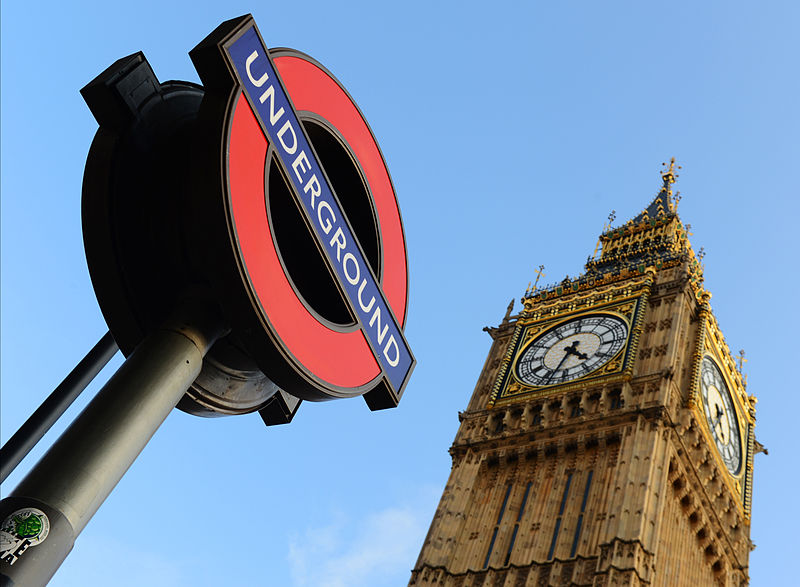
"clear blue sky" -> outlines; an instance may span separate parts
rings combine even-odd
[[[683,167],[678,182],[681,218],[692,225],[694,250],[704,246],[706,285],[731,350],[746,349],[750,392],[759,396],[757,437],[771,452],[756,457],[750,572],[753,586],[780,584],[796,554],[798,459],[796,449],[797,260],[795,255],[800,121],[798,117],[800,10],[795,2],[395,2],[135,2],[8,2],[2,3],[2,441],[6,440],[106,330],[88,278],[81,240],[80,196],[83,165],[96,125],[78,90],[118,57],[143,49],[160,79],[198,80],[186,53],[221,21],[252,11],[268,46],[290,46],[318,58],[347,87],[370,123],[390,168],[403,213],[410,261],[410,306],[406,332],[419,362],[399,409],[371,414],[362,400],[303,405],[291,426],[266,429],[257,415],[207,421],[174,411],[78,540],[52,585],[258,585],[375,587],[406,584],[450,469],[449,448],[491,342],[482,327],[499,322],[510,299],[520,297],[539,263],[546,265],[546,283],[579,274],[612,208],[621,222],[637,214],[658,191],[660,164],[674,155]],[[35,457],[29,458],[1,489],[8,493]]]

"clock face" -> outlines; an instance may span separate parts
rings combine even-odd
[[[704,411],[710,430],[720,454],[731,474],[736,475],[741,470],[742,454],[738,420],[729,389],[718,367],[709,356],[703,358],[701,369],[701,391]]]
[[[525,349],[520,356],[516,366],[516,374],[519,380],[529,385],[538,386],[556,385],[586,376],[606,364],[624,347],[628,334],[628,325],[622,318],[608,314],[593,314],[576,318],[559,324],[538,335]]]

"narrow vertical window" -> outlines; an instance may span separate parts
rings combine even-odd
[[[617,389],[612,390],[610,397],[610,409],[614,410],[619,409],[623,407],[623,402],[621,394],[621,389],[617,388]]]
[[[484,563],[483,568],[488,568],[490,558],[499,529],[500,524],[503,517],[512,488],[512,484],[509,484],[507,488],[503,502],[493,532]]]
[[[555,548],[565,507],[572,478],[572,472],[570,472],[567,477],[567,478],[557,519],[547,559],[550,560],[553,558]]]
[[[507,552],[504,563],[504,567],[509,564],[510,558],[514,545],[518,530],[524,511],[532,484],[532,482],[528,482],[522,500],[516,521],[513,529],[512,534]]]
[[[586,506],[593,474],[593,471],[589,471],[586,483],[585,490],[577,523],[574,538],[571,549],[570,558],[575,556],[580,535]]]

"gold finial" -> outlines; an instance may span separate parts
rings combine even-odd
[[[741,373],[743,368],[743,364],[747,362],[749,360],[744,358],[745,356],[745,352],[742,348],[740,351],[739,349],[739,356],[737,360],[739,373],[740,372]]]
[[[706,254],[704,247],[701,247],[698,252],[697,254],[698,260],[702,261]]]
[[[662,191],[667,193],[671,197],[672,195],[671,186],[679,176],[675,172],[676,166],[674,157],[670,158],[669,168],[661,173],[663,184]],[[662,163],[662,167],[667,167],[667,163]],[[681,166],[677,166],[677,169],[681,169]]]
[[[536,275],[536,278],[532,285],[530,281],[526,291],[525,297],[529,297],[536,291],[540,277],[546,277],[546,274],[543,273],[544,265],[540,265],[537,271],[535,271]]]
[[[538,282],[540,278],[540,277],[544,277],[547,275],[543,273],[544,267],[544,265],[540,265],[537,271],[536,272],[536,276],[537,274],[533,287],[534,292],[537,288]]]
[[[611,228],[612,224],[616,218],[616,211],[612,210],[608,217],[608,222],[604,226],[601,235],[604,234]],[[601,245],[601,238],[598,238],[594,251],[592,255],[592,259],[596,258],[597,253]]]

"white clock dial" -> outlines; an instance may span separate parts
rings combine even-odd
[[[585,376],[600,368],[613,358],[623,348],[628,335],[628,325],[622,318],[608,314],[593,314],[576,318],[552,327],[536,337],[521,354],[516,365],[516,376],[527,385],[544,386],[559,384]]]
[[[732,475],[736,475],[740,472],[742,460],[741,441],[738,420],[729,389],[718,367],[709,356],[703,358],[701,369],[701,391],[703,407],[707,422],[716,446],[726,466]]]

